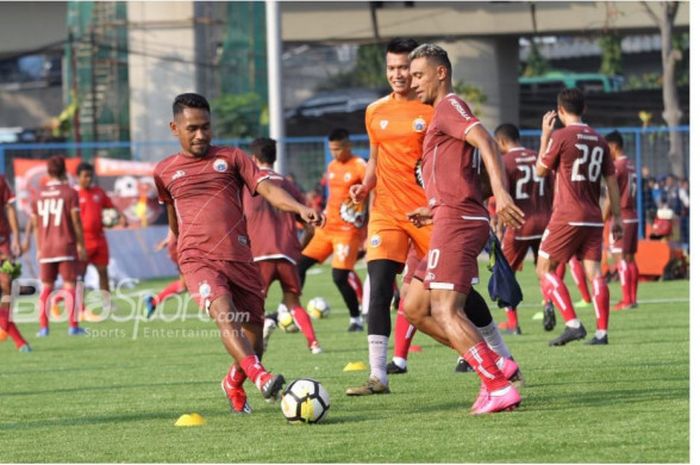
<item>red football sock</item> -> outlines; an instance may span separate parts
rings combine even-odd
[[[39,319],[41,328],[48,328],[49,324],[49,297],[52,291],[52,287],[44,287],[41,291],[39,299]]]
[[[9,302],[4,304],[0,304],[0,329],[6,332],[9,337],[11,337],[17,348],[19,348],[27,343],[26,340],[24,340],[15,324],[11,321],[10,310],[10,306]]]
[[[489,392],[499,390],[509,386],[509,382],[504,376],[497,366],[496,361],[498,359],[493,356],[493,351],[490,350],[485,342],[481,341],[464,353],[463,357],[472,367],[481,379]]]
[[[607,331],[610,311],[609,294],[609,289],[605,280],[602,276],[597,278],[593,281],[594,295],[594,304],[596,315],[597,325],[597,329]]]
[[[66,293],[66,297],[64,300],[64,304],[67,308],[67,311],[69,319],[69,325],[73,328],[78,327],[78,315],[76,311],[78,306],[76,302],[76,291],[75,287],[70,289],[65,289],[62,291]]]
[[[231,387],[236,388],[241,388],[246,380],[246,375],[244,371],[234,362],[231,367],[227,376],[227,381]]]
[[[180,293],[184,291],[184,287],[181,281],[179,279],[172,282],[165,287],[154,299],[154,304],[157,306],[162,302],[168,297],[172,295]]]
[[[631,303],[630,290],[630,272],[628,263],[624,260],[620,260],[617,267],[619,277],[621,286],[622,302],[627,303]]]
[[[565,277],[566,271],[566,263],[562,261],[557,267],[555,272],[558,277],[563,281]]]
[[[244,372],[248,379],[249,379],[260,389],[258,382],[264,375],[268,374],[264,367],[262,365],[257,356],[253,354],[246,357],[239,363]]]
[[[519,325],[518,323],[517,308],[507,307],[505,309],[507,320],[508,327],[511,329],[515,329]]]
[[[555,273],[546,273],[540,283],[543,292],[549,300],[551,300],[558,309],[566,322],[577,318],[568,290],[562,280]]]
[[[363,297],[363,284],[356,272],[353,270],[351,270],[348,276],[348,282],[349,284],[355,292],[357,296],[358,302],[361,306]]]
[[[637,291],[639,279],[639,271],[636,262],[632,261],[633,262],[628,262],[628,266],[629,272],[628,272],[630,287],[630,303],[637,304]]]
[[[394,357],[400,358],[406,360],[408,356],[408,351],[415,333],[415,328],[406,318],[403,309],[403,300],[400,300],[395,325],[395,336],[394,341],[395,345],[394,350]]]
[[[577,286],[583,300],[588,303],[591,303],[591,296],[588,289],[587,282],[584,269],[581,262],[574,257],[569,262],[570,268],[571,266],[572,277]]]
[[[307,346],[311,346],[316,340],[313,324],[309,316],[305,310],[300,306],[294,306],[290,311],[291,314],[295,323],[303,333],[307,340]]]

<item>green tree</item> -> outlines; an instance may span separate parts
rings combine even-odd
[[[549,65],[545,57],[542,56],[534,39],[531,39],[531,48],[527,58],[525,69],[522,74],[527,77],[544,75],[549,69]]]
[[[263,101],[259,95],[252,92],[241,94],[224,94],[212,102],[213,113],[216,118],[216,132],[218,137],[229,138],[244,138],[257,137],[267,132],[266,122],[267,116],[267,109]]]
[[[598,43],[601,49],[601,58],[600,73],[610,76],[617,75],[622,73],[622,55],[621,38],[619,35],[612,33],[608,33],[599,38]]]
[[[477,117],[481,115],[481,105],[487,102],[487,96],[479,87],[459,81],[454,86],[454,92],[467,102],[470,106],[473,112]]]
[[[386,87],[385,63],[384,48],[383,44],[365,44],[359,46],[357,53],[357,59],[354,68],[350,71],[339,73],[331,77],[323,84],[316,90],[333,90],[341,88],[357,87],[374,88],[374,89]]]

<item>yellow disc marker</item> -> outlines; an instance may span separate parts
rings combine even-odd
[[[201,426],[206,424],[206,420],[200,414],[196,413],[190,414],[185,414],[179,417],[177,421],[175,422],[175,426]]]

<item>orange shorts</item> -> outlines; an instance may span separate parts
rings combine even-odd
[[[432,226],[427,226],[420,228],[415,227],[408,219],[402,220],[377,212],[371,212],[368,228],[368,249],[366,257],[367,261],[387,259],[401,263],[406,263],[410,245],[412,241],[418,259],[424,258],[429,248]]]
[[[332,268],[346,270],[352,270],[357,260],[358,252],[362,243],[362,236],[361,231],[339,232],[316,228],[312,239],[302,252],[302,255],[315,260],[321,264],[333,253]]]

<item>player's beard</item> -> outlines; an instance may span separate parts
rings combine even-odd
[[[201,157],[205,156],[211,144],[207,143],[202,143],[195,145],[196,144],[191,145],[190,150],[190,151],[194,156]]]

